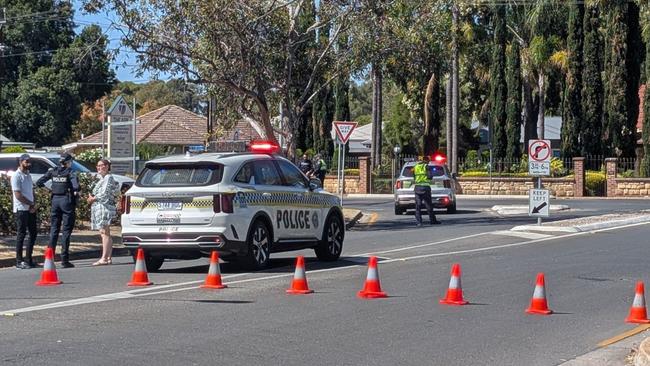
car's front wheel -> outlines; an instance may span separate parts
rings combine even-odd
[[[402,215],[405,211],[405,209],[397,205],[395,205],[395,207],[394,211],[395,215]]]
[[[333,214],[328,217],[322,238],[315,249],[315,253],[318,259],[322,261],[334,261],[338,259],[342,252],[345,230],[343,221],[339,214]]]
[[[266,223],[261,220],[256,220],[249,230],[247,241],[248,250],[246,255],[243,259],[243,264],[246,268],[256,270],[267,268],[270,261],[270,254],[271,234]]]

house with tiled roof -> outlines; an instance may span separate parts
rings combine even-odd
[[[137,117],[136,132],[136,143],[149,143],[155,145],[165,145],[171,153],[182,153],[192,146],[204,145],[205,137],[207,130],[207,118],[174,105],[169,105]],[[257,132],[247,121],[239,121],[235,126],[224,133],[220,140],[228,141],[239,140],[248,141],[260,138]],[[72,143],[63,146],[63,150],[77,152],[102,146],[102,132],[98,132]],[[104,136],[106,144],[108,139],[107,131]]]

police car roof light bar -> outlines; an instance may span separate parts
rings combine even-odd
[[[438,152],[434,154],[432,160],[438,163],[444,164],[445,163],[447,159],[445,155],[442,153]]]
[[[260,153],[271,154],[278,152],[280,148],[278,145],[268,141],[252,141],[250,144],[249,151],[256,153]]]

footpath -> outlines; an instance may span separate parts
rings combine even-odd
[[[98,231],[86,230],[75,230],[71,236],[70,249],[70,260],[78,259],[99,258],[101,255],[101,241]],[[16,245],[15,236],[0,236],[0,268],[15,266],[15,249]],[[49,235],[45,233],[38,235],[34,249],[33,256],[34,261],[41,264],[44,260],[45,250],[49,240]],[[113,256],[129,255],[129,253],[122,244],[119,226],[113,226],[111,230],[113,241]],[[361,210],[345,208],[343,210],[346,227],[348,229],[355,225],[362,216]],[[60,239],[59,244],[57,254],[60,249]]]

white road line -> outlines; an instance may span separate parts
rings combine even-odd
[[[185,287],[158,291],[159,289],[199,283],[204,281],[190,281],[182,283],[166,285],[153,288],[141,289],[123,292],[113,293],[41,305],[4,311],[0,311],[0,315],[10,315],[50,309],[102,302],[147,296],[197,289],[200,286]],[[574,233],[558,236],[537,239],[502,245],[480,248],[421,255],[383,260],[379,263],[385,264],[404,261],[461,254],[481,252],[506,248],[530,245],[553,240],[561,239],[624,228],[650,224],[646,222],[627,225],[614,228],[608,228],[585,232]],[[229,285],[242,283],[262,281],[294,276],[291,273],[224,282]],[[306,271],[312,274],[326,272],[340,271],[358,267],[364,265],[364,263],[359,263],[345,266],[316,270]],[[433,243],[415,246],[409,248],[413,249],[447,242],[462,239],[456,238]],[[468,235],[461,238],[469,238],[485,234]],[[247,274],[236,274],[226,278],[238,277]],[[406,248],[400,248],[400,250],[406,250]]]
[[[554,236],[553,235],[536,233],[532,232],[517,232],[513,231],[503,230],[504,231],[500,231],[490,232],[490,234],[495,235],[515,237],[523,238],[528,239],[540,239]]]
[[[480,234],[475,234],[454,238],[447,239],[440,241],[411,246],[388,250],[383,251],[371,252],[355,255],[352,256],[364,256],[396,252],[403,251],[420,248],[429,246],[433,246],[451,242],[466,239],[485,235],[490,233],[478,233]]]

